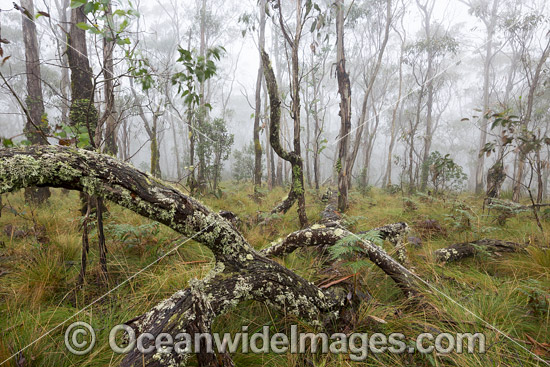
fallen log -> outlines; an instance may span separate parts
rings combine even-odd
[[[321,218],[320,223],[338,222],[342,219],[342,215],[338,212],[337,208],[338,204],[338,193],[329,188],[323,196],[321,200],[327,203],[324,209],[320,214]]]
[[[492,239],[481,239],[479,240],[454,244],[446,248],[439,249],[435,251],[435,256],[438,261],[447,262],[457,261],[465,258],[472,257],[479,253],[486,252],[496,254],[494,253],[509,252],[507,253],[515,252],[519,252],[525,249],[526,245],[511,242]]]
[[[204,279],[192,281],[187,289],[176,292],[172,297],[160,303],[149,312],[127,323],[139,334],[149,332],[155,337],[161,332],[176,330],[180,333],[209,332],[213,319],[238,305],[243,300],[254,300],[263,302],[282,312],[293,314],[309,322],[318,323],[338,318],[345,304],[345,293],[330,289],[321,289],[290,270],[256,251],[229,220],[212,211],[197,200],[184,194],[175,188],[112,157],[71,147],[51,146],[32,146],[25,148],[0,149],[0,194],[15,191],[29,186],[54,187],[81,191],[111,201],[146,217],[159,222],[184,235],[208,247],[215,257],[215,266]],[[387,273],[408,296],[416,294],[413,274],[392,258],[381,248],[367,241],[360,241],[370,259]],[[175,352],[143,354],[134,348],[123,360],[122,366],[164,366],[184,363],[189,355]],[[338,227],[325,226],[296,232],[292,234],[297,242],[308,241],[335,241],[352,233]],[[230,357],[206,355],[202,350],[197,356],[200,366],[231,365]]]
[[[323,249],[334,244],[340,240],[349,236],[357,237],[357,244],[361,246],[365,251],[368,258],[392,278],[408,298],[417,295],[416,288],[415,275],[409,270],[390,256],[381,248],[372,242],[362,239],[357,235],[340,226],[338,223],[316,224],[308,228],[291,233],[283,239],[275,241],[267,248],[261,250],[261,253],[267,257],[284,256],[293,252],[299,248],[310,247],[315,247]],[[388,240],[398,247],[406,238],[409,229],[406,223],[397,223],[373,229],[372,231],[379,231],[380,235],[383,240]]]

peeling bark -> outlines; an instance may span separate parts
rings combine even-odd
[[[307,218],[305,212],[305,198],[303,176],[303,163],[300,155],[295,146],[295,151],[286,151],[283,147],[280,140],[280,121],[281,115],[280,108],[281,102],[278,93],[277,83],[268,54],[263,50],[261,50],[264,75],[268,91],[270,102],[270,142],[277,155],[292,165],[292,182],[290,191],[287,197],[271,211],[271,214],[282,213],[286,213],[292,206],[298,200],[298,211],[301,227],[307,226]]]
[[[104,77],[105,111],[99,122],[101,128],[105,122],[104,151],[108,154],[115,156],[117,155],[117,122],[114,117],[115,111],[114,78],[114,68],[113,55],[115,44],[114,23],[113,18],[111,1],[108,0],[105,5],[105,14],[108,24],[108,31],[109,37],[103,37],[103,63]]]
[[[261,56],[261,52],[265,45],[265,7],[266,5],[265,0],[259,2],[260,13],[259,36],[258,44],[260,52],[260,63],[257,76],[255,96],[255,103],[254,120],[253,133],[255,158],[254,169],[254,192],[256,196],[258,194],[258,190],[261,186],[262,170],[262,147],[260,141],[260,136],[261,98],[261,94],[263,74],[263,69]],[[266,147],[266,153],[267,151],[267,145]]]
[[[341,120],[341,124],[339,132],[338,159],[336,166],[336,170],[338,173],[338,208],[342,213],[347,209],[348,203],[348,193],[350,182],[347,175],[351,176],[351,170],[347,170],[346,163],[348,159],[348,153],[349,135],[351,131],[351,91],[349,74],[346,70],[346,65],[344,43],[344,1],[340,0],[336,3],[337,11],[336,23],[337,49],[336,72],[338,84],[338,94],[340,95],[339,114]]]

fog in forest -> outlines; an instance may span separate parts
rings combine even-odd
[[[337,5],[324,1],[264,1],[113,1],[110,16],[95,2],[61,0],[49,1],[26,1],[15,6],[9,1],[0,1],[0,31],[2,51],[1,136],[10,144],[27,144],[31,141],[26,112],[31,112],[26,99],[43,99],[42,123],[49,125],[47,140],[53,144],[84,144],[91,138],[87,128],[77,127],[71,115],[72,91],[70,55],[71,7],[81,6],[85,14],[75,28],[84,31],[89,70],[84,70],[93,83],[93,103],[100,123],[96,147],[103,150],[112,139],[118,157],[169,181],[185,182],[191,176],[201,176],[199,186],[215,191],[221,180],[255,181],[255,155],[261,154],[261,185],[285,184],[291,180],[291,164],[277,155],[269,142],[270,105],[258,49],[263,46],[271,59],[282,104],[280,138],[283,149],[294,151],[295,126],[298,122],[305,183],[309,187],[337,183],[339,169],[350,173],[349,185],[378,186],[398,185],[411,190],[437,189],[486,191],[488,170],[502,162],[502,190],[513,190],[522,196],[525,185],[546,192],[548,184],[548,144],[549,90],[548,86],[549,10],[545,1],[479,0],[344,1],[343,8],[343,58],[337,53]],[[343,130],[337,69],[342,59],[350,82],[350,126]],[[25,51],[37,57],[41,91],[28,89]],[[435,170],[438,164],[448,165],[450,173],[442,183]],[[37,43],[23,42],[25,33],[35,32]],[[22,29],[22,21],[31,15],[33,28]],[[343,143],[345,152],[338,153]]]
[[[550,364],[550,4],[549,0],[7,0],[0,0],[0,366],[155,366],[343,366],[390,366],[403,367],[466,366],[538,367]]]

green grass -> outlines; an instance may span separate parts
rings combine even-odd
[[[494,215],[482,210],[482,199],[467,194],[436,198],[421,196],[407,197],[417,208],[405,211],[405,198],[399,194],[391,195],[374,188],[366,195],[353,191],[345,218],[353,231],[366,230],[377,226],[400,221],[408,222],[414,230],[419,222],[428,218],[437,220],[446,230],[445,234],[422,233],[422,247],[409,246],[410,261],[418,275],[457,303],[428,288],[422,290],[434,308],[411,307],[391,280],[375,266],[366,266],[359,275],[359,287],[373,296],[373,300],[356,305],[354,317],[344,325],[335,325],[333,329],[348,332],[401,332],[411,338],[422,332],[484,332],[487,337],[487,354],[411,355],[371,354],[365,362],[352,362],[346,355],[320,354],[302,356],[290,354],[235,354],[234,359],[238,366],[352,366],[544,366],[527,352],[470,314],[467,309],[502,331],[526,348],[543,355],[540,349],[526,343],[528,336],[541,343],[550,343],[550,251],[542,247],[548,246],[550,223],[543,222],[545,233],[540,232],[530,212],[509,219],[502,228],[494,223]],[[190,241],[66,323],[64,321],[108,291],[100,285],[96,234],[92,230],[88,270],[85,287],[78,289],[76,285],[80,263],[81,240],[78,193],[52,189],[52,197],[47,205],[37,208],[25,206],[22,193],[3,195],[4,208],[0,221],[0,318],[0,362],[34,341],[22,354],[29,366],[116,366],[122,357],[111,352],[107,342],[110,328],[138,316],[178,290],[186,287],[190,279],[204,277],[214,264],[208,248]],[[183,240],[179,234],[113,204],[109,204],[109,215],[105,219],[108,252],[109,284],[112,288],[143,269]],[[257,219],[267,212],[288,193],[284,187],[266,191],[260,203],[253,201],[253,186],[224,183],[223,198],[205,197],[201,199],[214,210],[231,210],[241,218],[243,235],[258,249],[299,228],[295,207],[262,227],[254,225]],[[288,331],[292,323],[300,324],[301,331],[320,331],[288,315],[282,315],[258,302],[249,302],[215,320],[214,331],[235,333],[248,324],[250,334],[266,325],[280,332]],[[492,238],[531,244],[526,253],[490,257],[484,255],[445,265],[434,262],[433,250],[452,244],[480,238]],[[93,325],[98,333],[96,346],[91,355],[72,356],[64,346],[63,335],[69,324],[77,319]],[[277,260],[307,279],[316,282],[327,276],[319,272],[323,262],[315,250],[306,249]],[[34,235],[14,236],[3,232],[7,224],[27,230],[43,224],[47,240],[40,244]],[[311,222],[317,221],[324,205],[320,199],[322,193],[307,190],[307,210]],[[18,366],[15,357],[4,366]],[[373,322],[372,316],[385,320],[385,324]],[[344,276],[350,270],[340,269]],[[51,333],[35,341],[51,329]]]

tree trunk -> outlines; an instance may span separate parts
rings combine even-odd
[[[292,182],[289,194],[286,199],[279,204],[272,210],[271,214],[280,213],[286,213],[297,199],[298,201],[300,196],[304,196],[303,185],[303,175],[300,182],[301,164],[302,160],[299,154],[294,151],[288,151],[283,148],[280,139],[280,116],[281,118],[280,106],[281,102],[279,98],[277,84],[269,58],[266,52],[262,50],[262,55],[264,70],[264,74],[269,93],[270,103],[270,142],[272,147],[279,157],[291,164],[292,170]],[[301,225],[304,226],[307,224],[307,218],[302,217],[302,213],[305,216],[305,206],[303,212],[299,209],[298,211]]]
[[[351,186],[353,169],[361,146],[362,136],[365,127],[369,122],[367,118],[367,110],[368,102],[377,79],[382,63],[389,37],[392,19],[392,0],[386,0],[386,12],[385,16],[386,20],[383,38],[374,68],[369,78],[364,77],[367,81],[366,88],[362,103],[361,114],[356,131],[354,144],[351,153],[347,153],[347,160],[341,163],[348,181],[348,190]]]
[[[34,22],[34,4],[33,0],[23,0],[20,5],[29,12],[26,14],[22,12],[22,29],[25,47],[25,57],[26,77],[27,93],[26,102],[29,114],[28,115],[24,130],[27,138],[32,144],[48,144],[47,137],[49,131],[48,122],[45,113],[43,99],[39,49],[36,31],[36,26]],[[25,189],[25,201],[37,204],[43,204],[51,195],[48,188],[42,188],[30,187]]]
[[[537,89],[539,85],[541,72],[550,54],[550,41],[549,39],[538,62],[534,74],[530,80],[528,77],[529,88],[526,111],[522,119],[522,125],[526,130],[531,120],[535,95]],[[519,147],[518,156],[518,168],[513,190],[513,201],[519,202],[525,166],[526,155],[524,143]]]
[[[263,72],[261,53],[265,46],[265,12],[266,0],[261,0],[259,3],[260,10],[259,39],[258,46],[260,54],[260,64],[258,69],[255,96],[255,109],[253,133],[255,158],[254,173],[254,190],[256,194],[261,185],[262,171],[262,148],[260,140],[260,127],[261,105],[261,96]]]
[[[299,59],[299,45],[302,29],[302,19],[301,14],[302,8],[302,0],[296,0],[296,27],[294,40],[291,45],[292,51],[291,63],[292,65],[292,91],[291,95],[292,105],[292,117],[294,121],[294,125],[293,130],[294,134],[293,145],[295,155],[298,158],[292,166],[292,184],[294,193],[297,195],[299,220],[302,227],[306,226],[308,221],[305,206],[305,191],[303,165],[303,160],[301,156],[301,130],[300,117],[301,113],[300,92]]]
[[[276,184],[275,164],[274,157],[274,153],[269,142],[270,133],[269,124],[265,115],[268,109],[268,98],[267,89],[264,82],[263,84],[264,88],[264,122],[263,122],[265,133],[266,160],[267,180],[268,189],[271,190]]]
[[[484,80],[483,85],[483,112],[479,147],[479,151],[481,153],[487,141],[489,105],[490,101],[490,76],[493,54],[493,38],[496,25],[499,0],[493,0],[492,8],[490,16],[490,19],[483,19],[486,26],[487,34],[486,50],[485,55],[483,76]],[[475,193],[480,195],[483,191],[484,177],[483,178],[484,169],[485,154],[479,154],[476,166],[476,176]]]
[[[293,131],[293,151],[289,152],[285,151],[280,141],[280,102],[278,94],[277,81],[267,54],[262,50],[263,68],[270,99],[271,118],[270,125],[270,141],[273,148],[280,157],[291,164],[291,178],[292,182],[290,192],[286,199],[272,210],[272,214],[282,212],[287,212],[296,200],[298,203],[298,214],[300,223],[303,228],[307,225],[307,218],[305,206],[305,192],[303,166],[303,161],[301,157],[300,122],[300,115],[301,111],[300,98],[299,53],[299,44],[301,37],[303,21],[302,18],[302,4],[301,0],[296,0],[296,14],[295,12],[296,25],[295,34],[293,39],[289,36],[283,19],[280,0],[278,4],[280,28],[291,51],[291,116],[294,122]]]
[[[320,172],[320,159],[321,145],[320,140],[322,131],[321,130],[321,124],[319,116],[318,103],[316,100],[314,110],[314,139],[313,164],[313,168],[315,187],[316,190],[319,190],[321,177]]]
[[[500,198],[501,191],[502,185],[506,177],[506,173],[505,175],[503,160],[499,158],[494,164],[488,171],[487,176],[487,189],[486,196],[489,198]]]
[[[418,99],[417,103],[416,110],[415,122],[410,121],[409,144],[409,173],[409,192],[411,193],[415,191],[415,175],[413,174],[414,164],[414,143],[416,132],[420,123],[420,116],[422,108],[422,103],[425,89],[423,84],[419,91]]]
[[[392,111],[392,116],[390,134],[390,141],[388,149],[388,153],[386,165],[386,169],[383,181],[383,187],[390,186],[392,185],[392,159],[393,151],[395,144],[397,136],[397,119],[398,111],[401,104],[402,106],[401,99],[402,94],[403,74],[403,66],[405,43],[405,38],[403,37],[402,41],[400,57],[399,62],[399,81],[398,94],[396,100],[395,106]],[[401,119],[401,114],[399,116]]]
[[[178,126],[174,117],[173,114],[170,114],[170,118],[172,134],[173,141],[174,147],[174,151],[176,163],[176,178],[179,183],[182,178],[183,174],[182,169],[180,152],[179,149],[177,129]]]
[[[160,179],[162,176],[160,164],[160,152],[158,132],[158,116],[155,114],[153,114],[151,127],[150,132],[150,136],[151,144],[150,142],[151,158],[151,171],[152,175]]]
[[[59,33],[55,29],[57,50],[61,67],[61,77],[59,82],[61,98],[61,104],[60,108],[61,112],[61,124],[67,126],[69,123],[68,111],[69,101],[70,80],[69,73],[68,57],[65,51],[66,47],[65,40],[66,36],[65,29],[66,25],[69,24],[67,17],[67,11],[70,7],[70,0],[55,0],[55,4],[60,18],[59,24],[63,25]]]
[[[86,128],[89,139],[89,144],[88,149],[93,149],[99,147],[100,143],[100,131],[97,131],[98,125],[98,113],[94,103],[95,85],[93,81],[93,73],[90,66],[87,52],[86,31],[77,25],[88,21],[83,11],[82,7],[71,9],[71,22],[67,45],[67,53],[70,71],[71,71],[71,103],[69,117],[71,125],[78,129]],[[98,223],[102,222],[103,203],[102,200],[92,195],[81,195],[83,203],[82,212],[86,211],[92,204],[92,210],[96,211]],[[100,260],[101,264],[102,280],[106,281],[107,277],[106,258],[102,257],[107,253],[103,236],[103,228],[100,223],[98,227]],[[82,244],[82,252],[86,251],[88,244],[87,238]],[[81,274],[83,278],[85,269],[85,265],[83,262]],[[82,237],[87,236],[86,230]],[[100,207],[99,211],[96,210]]]
[[[433,106],[434,90],[433,79],[434,75],[433,66],[433,61],[434,55],[432,42],[431,25],[431,17],[433,6],[429,10],[427,4],[423,5],[417,0],[417,3],[422,12],[424,27],[424,31],[426,35],[426,43],[429,45],[428,48],[426,78],[427,100],[426,129],[424,139],[424,146],[421,164],[420,191],[426,191],[428,182],[429,170],[427,163],[429,156],[432,142],[433,128]]]
[[[204,60],[206,57],[206,11],[206,0],[202,0],[202,3],[200,13],[200,43],[199,54]],[[197,129],[200,131],[203,125],[203,121],[207,120],[207,112],[205,94],[205,83],[202,79],[199,84],[199,108],[197,116],[197,120],[198,124]],[[198,156],[198,167],[194,167],[197,171],[197,177],[196,184],[199,191],[203,193],[206,189],[205,167],[204,154],[199,154],[200,150],[197,154]],[[202,138],[200,135],[195,137],[200,141]],[[191,133],[195,136],[195,130]]]
[[[103,61],[104,83],[104,92],[106,101],[105,112],[100,121],[100,125],[105,124],[104,152],[116,156],[118,151],[116,137],[117,139],[117,122],[115,118],[114,77],[113,52],[115,45],[115,33],[114,29],[115,25],[113,20],[111,0],[108,0],[105,6],[105,17],[108,23],[108,36],[103,38]]]
[[[374,146],[374,143],[376,139],[377,134],[377,130],[380,122],[380,116],[379,116],[375,105],[375,101],[373,99],[372,104],[374,115],[375,122],[372,131],[367,130],[367,134],[365,134],[364,155],[364,164],[363,168],[365,172],[362,179],[362,183],[365,188],[369,181],[370,171],[369,173],[370,167],[370,163]]]
[[[347,209],[348,203],[348,195],[349,181],[347,175],[352,173],[346,169],[346,164],[348,157],[348,147],[349,135],[351,131],[351,92],[349,76],[346,70],[345,63],[344,32],[344,0],[338,0],[337,4],[336,30],[337,40],[337,60],[336,71],[338,82],[338,92],[340,95],[340,109],[339,114],[341,122],[339,136],[339,144],[338,159],[336,167],[338,174],[338,208],[342,213]]]
[[[158,132],[158,121],[161,105],[157,106],[156,110],[152,110],[152,122],[149,123],[141,102],[138,98],[132,79],[130,79],[130,86],[134,100],[134,105],[137,107],[138,113],[144,125],[145,129],[150,141],[150,171],[156,178],[161,178],[162,174],[160,166],[160,152]]]
[[[308,187],[311,188],[312,186],[311,174],[310,153],[311,149],[310,148],[311,137],[310,124],[310,120],[311,114],[310,109],[311,107],[309,102],[306,102],[306,133],[305,154],[306,178]],[[306,85],[308,82],[308,78],[306,74]]]
[[[86,36],[86,31],[78,27],[77,24],[82,23],[86,23],[87,19],[81,7],[71,9],[71,18],[70,31],[68,37],[68,43],[67,52],[71,74],[71,103],[69,116],[71,124],[74,126],[87,128],[91,143],[94,139],[98,120],[98,114],[94,102],[94,85],[92,81],[93,75],[89,63],[87,51]]]

